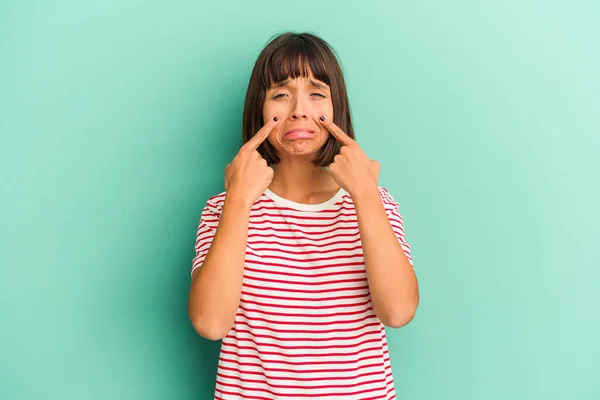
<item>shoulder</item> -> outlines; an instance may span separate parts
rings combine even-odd
[[[220,214],[222,212],[225,200],[225,196],[226,192],[224,190],[223,192],[210,196],[206,202],[205,207],[204,205],[204,210]]]
[[[221,192],[212,196],[208,198],[207,203],[220,204],[222,205],[223,204],[225,200],[226,192],[224,191]]]
[[[391,194],[386,187],[379,186],[379,193],[385,209],[388,211],[395,210],[399,208],[399,204],[396,200]]]

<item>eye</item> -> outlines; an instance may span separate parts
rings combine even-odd
[[[281,96],[285,96],[287,94],[283,93],[279,93],[281,94],[278,94],[272,97],[273,99],[277,99],[281,97]]]
[[[310,95],[312,95],[321,96],[319,97],[325,98],[325,96],[320,93],[313,93]]]

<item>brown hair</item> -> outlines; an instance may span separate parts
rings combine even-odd
[[[296,33],[288,32],[271,39],[259,55],[252,72],[248,86],[244,106],[242,126],[242,139],[244,144],[264,125],[262,110],[267,90],[271,85],[279,83],[289,78],[308,77],[311,71],[315,78],[330,85],[334,114],[334,123],[344,131],[349,137],[354,138],[354,134],[349,103],[343,75],[335,50],[324,40],[311,33]],[[335,155],[339,152],[340,144],[331,134],[327,141],[318,152],[313,162],[316,166],[326,166],[332,163]],[[269,142],[265,141],[259,146],[258,151],[270,166],[279,162],[275,149]]]

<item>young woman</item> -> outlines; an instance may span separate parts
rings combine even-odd
[[[197,233],[188,308],[189,316],[196,331],[205,338],[222,341],[218,366],[215,399],[393,399],[395,392],[384,326],[400,327],[410,322],[415,314],[419,299],[417,282],[397,203],[386,189],[378,185],[379,164],[369,159],[354,139],[353,127],[343,75],[334,52],[326,42],[312,34],[285,33],[271,40],[259,55],[250,78],[243,115],[243,146],[225,170],[225,191],[210,198],[204,207]]]

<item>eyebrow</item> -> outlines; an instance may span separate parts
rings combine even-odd
[[[328,87],[312,79],[309,79],[311,86],[321,90],[326,91],[327,88]],[[269,89],[271,90],[280,88],[288,85],[289,81],[290,81],[289,78],[272,86]]]

